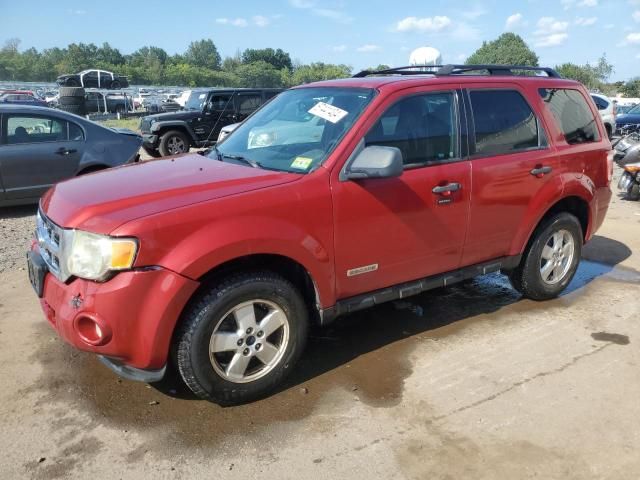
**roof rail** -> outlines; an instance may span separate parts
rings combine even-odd
[[[352,76],[355,78],[360,78],[372,75],[386,75],[390,74],[403,75],[419,75],[430,74],[440,76],[467,74],[474,72],[486,72],[490,75],[515,75],[514,71],[520,71],[543,72],[550,78],[562,78],[560,74],[552,68],[512,65],[458,65],[449,64],[445,65],[435,65],[423,66],[417,65],[392,68],[383,70],[374,71],[364,70]]]

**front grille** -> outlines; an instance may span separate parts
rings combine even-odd
[[[147,119],[143,117],[142,119],[141,117],[140,125],[139,127],[141,132],[146,133],[150,132],[151,123],[150,120]]]
[[[62,278],[60,259],[63,247],[64,237],[64,230],[51,221],[48,217],[39,210],[37,215],[36,226],[36,234],[39,246],[40,253],[49,268],[50,272],[63,281],[67,279]]]

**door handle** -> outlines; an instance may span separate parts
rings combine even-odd
[[[536,168],[535,168],[530,171],[530,174],[537,177],[537,178],[541,178],[552,171],[552,167],[546,166],[536,166]]]
[[[55,153],[60,155],[64,155],[65,156],[78,151],[75,149],[67,149],[63,147],[60,147]]]
[[[460,183],[448,183],[450,184],[436,186],[432,190],[433,193],[447,196],[451,194],[453,192],[460,191],[461,187]]]

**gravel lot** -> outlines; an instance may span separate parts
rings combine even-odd
[[[314,333],[301,363],[285,386],[266,400],[227,409],[196,399],[177,382],[154,387],[117,378],[93,357],[65,345],[48,325],[21,266],[25,248],[33,226],[33,209],[0,209],[1,240],[0,311],[0,479],[112,478],[129,479],[257,478],[300,479],[487,479],[637,480],[640,476],[640,321],[640,203],[614,198],[604,225],[587,247],[575,280],[560,298],[546,302],[523,300],[508,285],[503,276],[495,274],[347,316],[328,329]]]

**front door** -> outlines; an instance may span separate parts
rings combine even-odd
[[[334,205],[336,283],[338,298],[344,298],[404,282],[456,269],[460,265],[469,213],[470,179],[470,164],[466,157],[461,138],[462,125],[460,120],[459,95],[456,91],[425,91],[421,89],[389,98],[383,112],[364,137],[365,146],[378,145],[397,147],[402,153],[405,166],[403,174],[398,178],[343,181],[336,178],[332,183]]]
[[[235,112],[233,95],[230,91],[229,93],[213,93],[208,99],[203,110],[203,114],[191,121],[191,126],[199,141],[214,141],[217,139],[220,129],[224,126],[235,122],[234,118]]]
[[[0,170],[7,199],[37,198],[43,194],[50,186],[59,181],[75,175],[84,146],[81,130],[73,124],[71,140],[68,133],[69,123],[64,120],[44,115],[4,115],[3,120],[3,137],[0,146]]]

